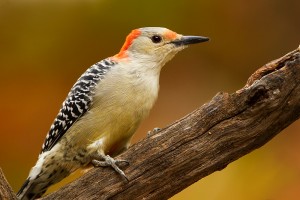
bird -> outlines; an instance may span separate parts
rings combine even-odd
[[[96,167],[110,166],[122,177],[128,180],[127,175],[118,167],[127,160],[116,160],[112,158],[128,149],[132,137],[142,120],[147,117],[157,98],[159,89],[159,78],[162,67],[175,56],[175,54],[192,44],[208,41],[209,38],[201,36],[184,36],[164,27],[145,27],[132,30],[126,38],[125,42],[118,53],[94,64],[85,71],[74,84],[62,105],[47,134],[37,161],[30,171],[28,177],[17,194],[18,199],[26,200],[39,198],[45,193],[48,187],[60,181],[76,170],[92,164]]]

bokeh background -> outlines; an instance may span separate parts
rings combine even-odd
[[[300,0],[234,0],[228,1],[206,0],[164,0],[141,1],[133,0],[122,1],[112,0],[43,0],[0,0],[0,114],[0,165],[13,189],[17,191],[27,176],[30,169],[35,163],[46,134],[50,126],[70,88],[80,75],[92,64],[106,57],[116,54],[123,43],[125,37],[131,29],[147,26],[160,26],[167,27],[179,33],[206,36],[211,38],[210,42],[193,46],[177,55],[162,71],[160,84],[161,88],[158,100],[148,119],[142,124],[132,142],[140,141],[147,132],[155,127],[163,127],[184,116],[211,99],[218,91],[233,92],[242,87],[251,73],[264,64],[298,47],[300,40]],[[295,122],[265,146],[236,161],[223,170],[206,177],[173,197],[172,200],[191,199],[219,200],[290,199],[300,199],[300,137],[299,133],[300,122]]]

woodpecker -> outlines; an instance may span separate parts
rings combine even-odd
[[[31,170],[27,179],[17,194],[18,199],[35,199],[41,197],[50,185],[58,182],[79,168],[91,163],[95,166],[110,166],[123,177],[127,179],[123,171],[119,168],[119,164],[127,161],[112,158],[128,148],[131,138],[141,122],[149,113],[157,98],[159,87],[159,77],[162,67],[179,52],[191,44],[204,42],[210,40],[206,37],[198,36],[185,36],[176,33],[166,28],[156,27],[146,27],[133,30],[128,36],[120,52],[93,65],[85,71],[73,86],[61,107],[58,114],[50,128],[43,145],[36,164]]]

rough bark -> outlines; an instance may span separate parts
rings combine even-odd
[[[130,165],[121,167],[129,178],[129,182],[125,181],[110,168],[94,168],[78,179],[62,188],[56,192],[45,197],[43,199],[153,199],[167,199],[195,182],[216,171],[225,168],[228,164],[265,144],[286,127],[299,118],[300,114],[300,47],[284,56],[267,64],[255,72],[249,79],[245,87],[231,94],[225,93],[219,93],[208,103],[167,127],[135,144],[116,158],[128,160]]]
[[[8,183],[0,167],[0,200],[16,200],[16,196],[14,194],[12,189]]]

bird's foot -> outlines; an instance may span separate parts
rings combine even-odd
[[[147,133],[147,137],[149,137],[154,134],[160,131],[162,129],[157,127],[155,128],[151,131],[148,131]]]
[[[109,166],[113,168],[118,174],[120,174],[122,178],[126,180],[128,183],[129,179],[126,177],[125,173],[117,166],[124,163],[128,165],[129,163],[128,161],[124,160],[116,160],[111,157],[108,155],[99,155],[99,161],[98,159],[94,159],[92,160],[92,164],[96,167],[105,167]]]

